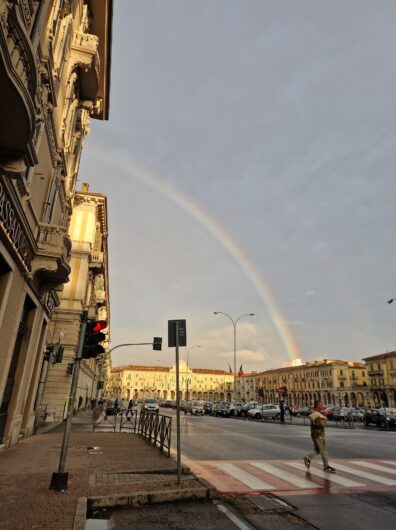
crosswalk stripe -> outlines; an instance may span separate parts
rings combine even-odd
[[[220,463],[215,465],[223,470],[241,482],[245,485],[253,489],[258,490],[271,490],[275,489],[274,487],[251,474],[245,471],[239,467],[229,463]]]
[[[342,477],[338,476],[334,474],[327,473],[319,469],[313,468],[311,465],[310,469],[306,469],[304,465],[298,462],[286,462],[286,464],[291,466],[297,469],[302,470],[306,472],[324,479],[327,481],[346,487],[361,487],[364,485],[358,482]]]
[[[284,470],[280,468],[267,463],[259,463],[252,463],[251,465],[261,470],[293,485],[303,489],[322,488],[319,484],[303,479]]]
[[[388,478],[378,475],[357,469],[337,463],[337,470],[340,470],[350,474],[355,475],[361,478],[365,478],[378,483],[385,485],[392,486],[396,485],[396,480]]]
[[[354,459],[353,463],[358,465],[361,466],[369,468],[377,471],[386,472],[386,473],[396,475],[396,469],[391,468],[371,463],[372,462],[356,461]]]
[[[387,460],[383,460],[382,462],[387,464],[389,465],[396,466],[396,461]]]

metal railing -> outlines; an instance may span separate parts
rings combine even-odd
[[[171,434],[172,418],[158,413],[159,412],[153,412],[142,409],[140,413],[137,432],[154,444],[154,446],[158,446],[162,452],[166,448],[168,456],[170,456]]]
[[[137,421],[137,410],[120,408],[110,409],[99,405],[93,409],[93,432],[97,431],[106,432],[110,431],[115,432],[131,432],[136,433]]]

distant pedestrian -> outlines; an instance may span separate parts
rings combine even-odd
[[[80,410],[80,408],[83,402],[83,400],[82,396],[79,396],[78,403],[78,410]]]
[[[285,405],[283,400],[281,400],[280,403],[280,419],[281,423],[285,423]]]
[[[316,456],[320,454],[323,462],[323,471],[331,473],[336,473],[335,469],[328,464],[328,453],[325,440],[325,424],[327,419],[321,412],[324,408],[322,401],[315,401],[313,411],[309,416],[311,431],[311,437],[314,444],[314,448],[309,454],[304,457],[304,463],[307,468],[310,468],[311,460]]]
[[[349,427],[353,427],[353,407],[350,405],[347,409],[347,417],[348,425]]]

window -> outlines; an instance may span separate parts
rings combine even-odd
[[[344,382],[340,382],[340,387],[343,388],[344,388]]]
[[[365,378],[365,371],[363,371],[361,373],[363,378],[364,376]]]
[[[57,183],[56,172],[52,177],[49,194],[48,197],[46,204],[44,215],[44,223],[50,224],[52,219],[55,204],[57,192]]]

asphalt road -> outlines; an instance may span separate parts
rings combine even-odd
[[[319,530],[383,530],[396,527],[396,431],[383,431],[358,425],[354,428],[330,426],[325,430],[330,459],[338,470],[335,476],[323,480],[319,489],[284,491],[281,486],[274,493],[292,508],[292,513]],[[316,459],[311,471],[305,470],[301,459],[312,447],[309,425],[269,423],[229,418],[201,417],[187,416],[181,413],[181,442],[182,458],[196,472],[219,488],[226,481],[232,485],[232,480],[245,481],[245,489],[239,493],[242,502],[254,499],[265,498],[265,492],[250,494],[246,491],[246,484],[253,480],[252,490],[257,480],[268,480],[257,474],[257,466],[264,465],[269,472],[279,471],[280,477],[296,481],[296,475],[290,479],[293,472],[298,472],[298,480],[310,481],[322,473],[320,458]],[[253,528],[288,528],[284,520],[280,526],[273,525],[267,512],[254,513],[241,507],[239,514]],[[172,447],[176,448],[176,421],[173,422]],[[333,481],[347,480],[354,488],[343,487]],[[175,417],[175,411],[161,409],[161,413]],[[356,487],[356,481],[361,482],[363,487]],[[227,473],[234,474],[230,481]]]
[[[198,460],[258,460],[301,459],[311,448],[310,430],[308,425],[271,423],[237,419],[206,416],[192,416],[181,413],[181,440],[182,454],[189,459]],[[386,431],[358,426],[354,429],[331,426],[326,429],[327,442],[330,458],[354,459],[359,458],[396,459],[396,431]],[[176,443],[176,425],[175,410],[161,409],[160,413],[174,417],[173,430],[173,449]]]

